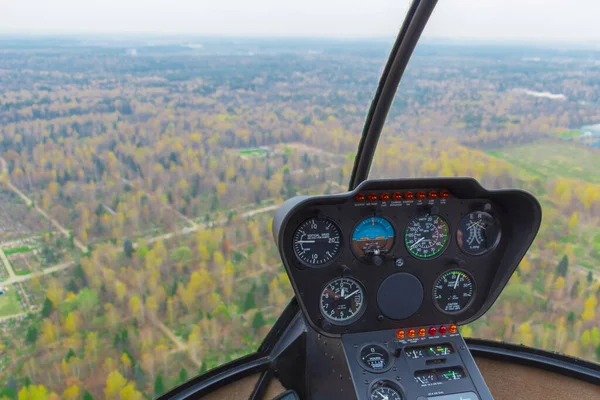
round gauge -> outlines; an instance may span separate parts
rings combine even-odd
[[[489,213],[482,211],[475,211],[462,218],[457,233],[457,241],[460,248],[466,253],[472,255],[482,255],[494,249],[500,239],[500,227],[496,219]]]
[[[337,325],[348,325],[361,316],[364,310],[365,300],[364,292],[361,285],[355,280],[350,278],[337,278],[327,284],[321,293],[320,304],[320,309],[323,316],[331,323]]]
[[[446,314],[457,314],[465,310],[470,304],[475,294],[473,278],[465,272],[458,270],[451,270],[442,274],[436,281],[433,290],[433,297],[435,304],[440,311]]]
[[[359,357],[361,364],[367,369],[373,372],[384,372],[391,365],[390,360],[390,355],[386,348],[378,344],[370,344],[363,347],[360,352]]]
[[[437,215],[424,214],[415,217],[407,224],[405,235],[405,242],[407,250],[414,256],[418,258],[425,259],[431,258],[439,255],[445,248],[448,242],[449,236],[449,230],[448,225],[444,219]]]
[[[354,252],[358,257],[378,255],[389,252],[393,246],[395,233],[394,229],[390,222],[385,218],[372,216],[364,219],[357,224],[352,234],[352,248]]]
[[[376,383],[371,389],[369,399],[372,400],[403,400],[403,397],[399,388],[394,383],[387,381],[382,381]]]
[[[310,218],[302,223],[295,231],[293,239],[293,246],[295,254],[299,261],[308,266],[321,266],[330,262],[337,256],[341,248],[341,234],[340,230],[335,223],[328,219]]]

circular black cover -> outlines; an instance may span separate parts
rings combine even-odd
[[[407,273],[397,273],[390,276],[383,281],[378,290],[377,297],[377,302],[381,312],[390,319],[399,320],[405,319],[413,315],[420,307],[423,301],[423,287],[420,281],[414,275]]]

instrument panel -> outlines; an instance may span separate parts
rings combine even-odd
[[[427,324],[452,323],[465,323],[475,319],[487,310],[500,293],[537,233],[541,219],[541,208],[533,196],[521,190],[485,190],[472,178],[422,179],[365,181],[354,191],[337,195],[298,197],[286,201],[276,213],[273,223],[273,233],[300,305],[311,326],[321,333],[330,336]]]

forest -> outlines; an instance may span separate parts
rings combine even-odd
[[[255,350],[293,294],[271,235],[271,218],[278,205],[294,195],[345,192],[363,123],[390,45],[386,42],[241,40],[194,39],[172,40],[44,39],[0,40],[0,249],[0,399],[141,399],[154,397],[203,372]],[[519,343],[600,363],[600,190],[598,141],[584,127],[600,123],[600,53],[500,46],[444,45],[426,42],[419,45],[401,83],[377,151],[370,177],[474,176],[487,188],[519,187],[534,193],[543,205],[544,217],[540,233],[497,303],[482,319],[460,328],[463,335]]]

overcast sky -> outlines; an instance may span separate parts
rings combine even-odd
[[[147,0],[0,0],[0,33],[154,33],[244,36],[375,37],[394,37],[408,7],[408,0]],[[440,0],[424,36],[435,37],[483,39],[578,40],[600,40],[600,0]]]

